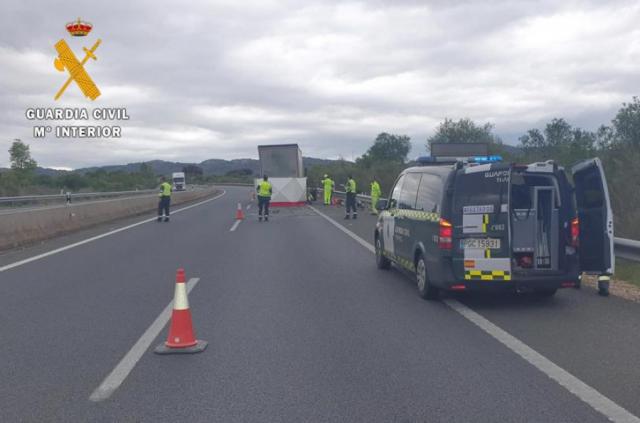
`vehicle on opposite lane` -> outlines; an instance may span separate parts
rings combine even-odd
[[[183,172],[174,172],[172,175],[173,190],[178,191],[182,191],[186,190],[186,186],[185,173]]]
[[[582,272],[613,275],[613,222],[606,181],[600,160],[596,158],[582,162],[572,168],[574,187],[570,183],[564,169],[551,161],[526,165],[503,163],[496,157],[465,160],[423,161],[423,165],[404,170],[397,179],[389,199],[378,219],[374,232],[377,266],[382,269],[388,268],[392,262],[415,274],[419,293],[424,299],[436,299],[441,290],[463,291],[484,289],[530,291],[549,296],[554,295],[558,288],[579,286],[579,276]]]

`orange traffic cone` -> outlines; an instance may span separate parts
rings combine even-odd
[[[173,309],[168,337],[166,342],[157,346],[154,351],[156,354],[168,354],[195,353],[204,351],[208,344],[206,341],[196,340],[193,328],[191,313],[189,308],[185,278],[184,269],[181,268],[177,270],[175,291],[174,296]]]
[[[236,214],[236,220],[243,220],[244,218],[244,214],[241,203],[238,203]]]

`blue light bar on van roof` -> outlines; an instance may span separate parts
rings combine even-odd
[[[479,156],[473,157],[471,161],[477,163],[483,163],[498,162],[502,161],[502,157],[499,155],[492,155],[488,156]]]
[[[487,163],[498,162],[502,161],[502,157],[499,155],[491,155],[489,156],[461,157],[442,157],[422,156],[417,158],[416,160],[419,164],[424,165],[439,163],[453,163],[457,162],[480,163]]]
[[[416,159],[416,161],[421,164],[435,163],[436,161],[434,157],[428,156],[421,156]]]

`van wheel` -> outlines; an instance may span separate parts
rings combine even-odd
[[[419,294],[423,299],[432,300],[436,300],[439,295],[439,289],[431,285],[428,279],[425,261],[423,255],[419,254],[416,264],[416,280]]]
[[[376,264],[379,269],[386,270],[390,269],[391,263],[389,259],[383,255],[383,250],[382,243],[379,236],[375,239],[375,246]]]
[[[544,290],[539,290],[535,291],[535,294],[541,297],[547,297],[545,298],[552,297],[556,294],[557,290],[558,289],[542,289]]]

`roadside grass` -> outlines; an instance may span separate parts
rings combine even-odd
[[[616,262],[615,273],[614,278],[627,282],[634,285],[640,289],[640,262],[633,261],[624,259],[616,258]]]

